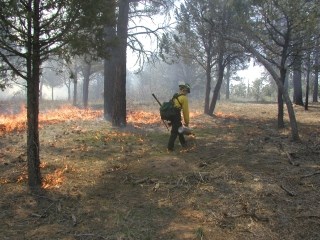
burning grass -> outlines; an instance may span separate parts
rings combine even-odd
[[[68,166],[66,165],[64,168],[60,169],[56,169],[53,173],[49,173],[44,176],[42,185],[43,189],[47,189],[58,188],[62,185],[65,179],[64,180],[65,176],[64,173],[68,170]]]
[[[90,120],[102,117],[103,112],[101,110],[81,109],[71,106],[61,106],[58,108],[45,111],[39,113],[39,126],[40,128],[46,125],[75,120]],[[0,114],[0,136],[10,132],[17,131],[25,131],[26,129],[27,118],[27,114],[25,106],[21,106],[19,114]]]
[[[48,125],[71,121],[80,121],[91,120],[103,117],[103,110],[84,109],[80,109],[76,107],[63,105],[55,109],[46,110],[39,113],[39,128]],[[16,131],[25,131],[27,122],[27,114],[26,109],[24,105],[22,105],[18,114],[0,114],[0,136],[4,135],[4,134]],[[138,127],[141,125],[159,124],[159,112],[149,111],[137,110],[135,111],[128,111],[127,116],[127,120],[128,124],[132,124],[133,126]],[[192,112],[190,117],[195,117],[201,114],[199,112]]]
[[[0,114],[0,136],[13,131],[21,131],[26,129],[26,110],[24,106],[22,105],[20,108],[20,113],[18,114]]]

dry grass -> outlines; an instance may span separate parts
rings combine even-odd
[[[313,105],[307,113],[299,107],[295,107],[302,143],[291,143],[289,129],[278,131],[276,127],[276,106],[272,104],[221,103],[217,105],[216,117],[212,118],[195,111],[192,117],[192,126],[195,136],[188,136],[189,146],[187,150],[181,149],[177,142],[175,152],[167,153],[165,149],[169,134],[158,118],[154,110],[137,109],[129,114],[129,125],[123,129],[114,128],[108,123],[95,115],[90,119],[70,119],[66,121],[47,121],[40,130],[42,171],[45,189],[42,195],[34,195],[29,192],[26,183],[26,161],[25,136],[24,132],[13,132],[3,135],[0,140],[0,195],[1,239],[166,239],[291,239],[320,239],[320,175],[319,156],[320,152],[319,105]]]

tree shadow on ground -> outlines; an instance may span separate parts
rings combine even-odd
[[[104,122],[81,123],[79,128],[70,128],[71,126],[56,125],[43,132],[42,157],[47,164],[42,170],[44,177],[62,168],[64,180],[62,184],[54,186],[41,195],[32,195],[26,189],[25,182],[2,185],[1,192],[1,216],[5,225],[1,231],[5,239],[160,239],[316,239],[320,237],[319,210],[319,166],[317,149],[308,152],[306,142],[296,144],[291,142],[286,131],[275,130],[273,121],[259,119],[255,120],[238,118],[212,118],[201,115],[194,119],[194,138],[188,138],[190,144],[188,149],[181,149],[177,143],[176,152],[170,153],[164,151],[169,133],[159,125],[129,126],[125,129],[114,129]],[[314,132],[312,125],[300,124],[304,135]],[[78,129],[70,132],[65,134],[67,129]]]

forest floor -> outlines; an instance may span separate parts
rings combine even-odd
[[[17,129],[5,132],[6,125],[0,123],[0,186],[0,239],[40,239],[87,240],[92,239],[133,240],[171,240],[211,239],[218,240],[320,239],[320,104],[312,104],[308,112],[299,106],[295,106],[301,142],[295,143],[290,140],[290,129],[277,130],[277,104],[235,103],[218,103],[214,118],[201,114],[201,109],[192,113],[190,125],[194,134],[187,137],[189,148],[182,149],[177,140],[174,152],[167,153],[166,148],[169,133],[158,117],[156,110],[147,110],[142,107],[128,111],[128,126],[122,129],[114,128],[100,116],[83,119],[61,117],[60,121],[40,121],[40,141],[41,171],[44,183],[44,192],[37,194],[31,193],[27,186],[26,132]]]

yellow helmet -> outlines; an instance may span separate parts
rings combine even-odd
[[[189,94],[190,92],[190,85],[186,83],[187,84],[180,84],[179,87],[181,89],[186,89]]]

